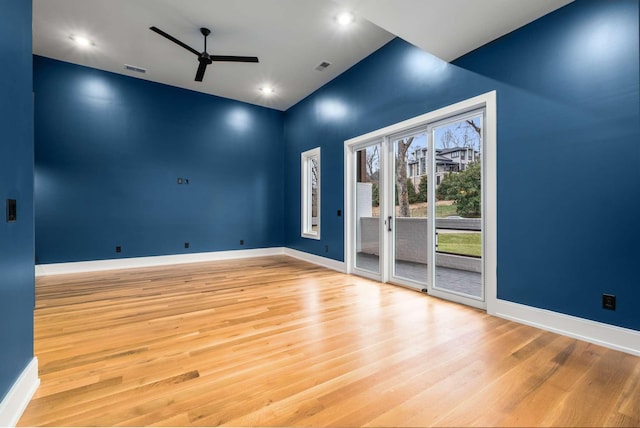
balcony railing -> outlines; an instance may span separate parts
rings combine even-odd
[[[395,221],[395,237],[396,241],[395,254],[395,260],[427,264],[427,249],[428,219],[424,217],[397,217]],[[481,272],[482,258],[478,255],[480,251],[464,253],[436,250],[436,265],[472,272]],[[380,219],[376,217],[361,217],[357,240],[357,252],[366,254],[379,255],[379,225]],[[436,218],[436,227],[439,233],[440,244],[442,248],[447,234],[458,232],[462,234],[481,233],[482,219],[472,218]]]

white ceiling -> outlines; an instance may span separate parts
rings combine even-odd
[[[385,44],[397,35],[442,59],[451,60],[566,4],[572,0],[220,0],[33,0],[33,52],[38,55],[281,110],[287,109]],[[220,55],[259,56],[260,64],[216,62],[208,67],[203,82],[194,82],[198,61],[194,54],[149,30],[154,25],[199,51],[203,51],[203,40],[199,27],[208,27],[213,31],[208,40],[208,53]],[[356,21],[346,28],[338,25],[335,17],[345,9],[356,13]],[[73,35],[88,37],[95,44],[90,48],[80,48],[69,37]],[[147,69],[146,75],[124,70],[124,63]],[[257,89],[268,84],[275,88],[276,93],[268,98]],[[333,64],[325,71],[316,71],[315,67],[324,60]]]
[[[347,9],[351,10],[397,36],[446,61],[451,61],[545,15],[573,1],[573,0],[390,0],[334,0]]]

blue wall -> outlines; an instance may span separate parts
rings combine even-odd
[[[0,0],[0,53],[2,60],[0,71],[0,401],[4,398],[11,387],[33,357],[34,266],[33,261],[33,125],[31,31],[31,1]],[[6,223],[5,201],[9,198],[17,200],[18,218],[15,223]]]
[[[285,246],[343,261],[343,221],[335,212],[343,207],[343,141],[350,138],[491,90],[498,90],[498,298],[629,328],[640,330],[640,313],[637,309],[640,293],[636,264],[640,257],[637,222],[640,217],[640,99],[638,2],[634,0],[603,1],[579,0],[448,65],[397,38],[286,112],[285,119]],[[322,152],[322,239],[318,241],[300,238],[300,152],[320,145]],[[601,310],[601,294],[617,294],[617,311]]]
[[[35,151],[36,258],[38,263],[64,262],[280,246],[283,240],[283,113],[269,109],[35,56]],[[188,178],[189,184],[177,185],[177,177]],[[115,253],[115,246],[121,246],[123,252]],[[190,249],[183,248],[185,241],[190,243]]]
[[[633,0],[604,1],[579,0],[448,65],[398,38],[284,113],[36,57],[36,254],[40,263],[182,253],[185,240],[191,242],[193,252],[287,245],[285,246],[343,261],[343,219],[336,212],[343,209],[343,140],[494,89],[498,94],[498,298],[639,330],[640,318],[634,305],[640,298],[635,263],[640,257],[635,223],[640,213],[637,197],[640,180],[640,124],[638,34],[638,2]],[[300,152],[319,146],[322,150],[322,240],[300,238]],[[617,311],[601,310],[601,293],[618,295]],[[190,185],[176,185],[176,177],[190,178]],[[117,244],[124,248],[120,256],[113,251]]]

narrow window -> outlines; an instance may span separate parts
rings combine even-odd
[[[301,209],[302,215],[302,237],[316,239],[320,239],[320,147],[301,153],[301,197],[302,205]]]

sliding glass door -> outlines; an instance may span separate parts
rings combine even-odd
[[[381,219],[380,195],[381,183],[381,167],[382,163],[381,154],[382,142],[374,142],[355,149],[353,158],[355,162],[355,169],[356,173],[352,184],[355,197],[355,268],[365,275],[380,279],[381,273],[381,230],[383,225]]]
[[[484,116],[484,111],[477,111],[435,124],[431,127],[432,146],[436,155],[431,161],[434,204],[430,211],[434,222],[435,236],[433,248],[434,260],[431,293],[438,295],[454,294],[465,300],[484,301],[483,270],[483,187],[482,172]]]
[[[429,259],[429,232],[427,211],[429,196],[428,182],[429,166],[427,160],[428,146],[427,129],[423,129],[405,134],[393,136],[389,139],[392,161],[389,166],[392,170],[393,182],[387,199],[388,211],[390,216],[391,232],[393,237],[390,241],[392,245],[391,276],[393,280],[414,288],[423,289],[427,286]]]
[[[376,139],[346,146],[345,151],[350,183],[346,194],[353,212],[348,218],[350,232],[347,239],[348,263],[350,271],[385,282],[390,282],[477,307],[484,307],[485,295],[484,266],[485,238],[484,234],[485,188],[484,160],[485,146],[485,110],[481,108],[450,114],[432,121],[426,121],[399,132],[386,134]]]

